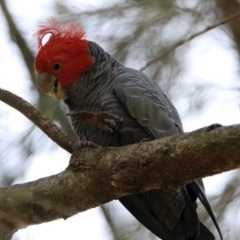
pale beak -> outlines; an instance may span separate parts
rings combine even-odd
[[[60,83],[56,77],[55,76],[43,73],[36,73],[36,83],[39,89],[46,94],[47,94],[57,99],[67,99],[67,97],[62,88]]]

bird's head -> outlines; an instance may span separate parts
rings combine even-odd
[[[66,99],[67,97],[62,88],[71,86],[74,82],[80,78],[83,73],[89,69],[93,62],[92,58],[88,50],[88,41],[84,39],[85,31],[77,25],[72,23],[65,25],[55,19],[50,19],[46,25],[39,26],[35,35],[39,49],[34,62],[36,73],[36,82],[41,91],[58,99]],[[49,35],[48,41],[43,45],[43,39]]]

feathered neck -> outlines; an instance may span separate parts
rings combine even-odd
[[[89,69],[71,86],[65,89],[65,91],[69,99],[65,100],[65,103],[70,106],[76,107],[75,105],[85,101],[85,99],[90,97],[93,99],[100,95],[104,94],[108,90],[110,85],[112,85],[115,79],[117,72],[118,67],[122,65],[117,60],[102,49],[99,45],[94,42],[89,41],[88,44],[89,52],[93,60],[93,63]]]

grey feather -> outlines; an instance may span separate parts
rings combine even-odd
[[[81,120],[72,118],[72,123],[75,130],[81,140],[90,141],[102,146],[121,146],[155,139],[183,132],[182,124],[178,112],[159,86],[140,71],[124,67],[95,43],[89,41],[89,52],[94,60],[92,67],[86,72],[71,86],[64,89],[68,99],[64,101],[68,105],[71,112],[84,111],[96,112],[105,111],[118,116],[124,120],[115,124],[112,132],[104,132],[92,125],[84,124]],[[215,239],[211,232],[202,224],[200,224],[195,207],[195,202],[197,197],[202,197],[203,190],[200,188],[196,191],[192,190],[192,185],[186,185],[179,191],[175,193],[164,192],[163,190],[159,189],[127,196],[118,200],[145,226],[159,237],[165,240],[207,239],[211,240]],[[205,207],[209,204],[205,197],[202,202],[206,202]],[[199,183],[196,181],[194,186]]]

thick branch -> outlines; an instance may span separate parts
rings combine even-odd
[[[211,127],[190,133],[173,136],[149,142],[142,143],[116,148],[109,148],[85,149],[73,153],[69,166],[65,171],[55,175],[32,182],[0,189],[0,226],[11,226],[12,232],[32,224],[38,224],[56,219],[69,217],[77,213],[99,205],[128,194],[147,190],[155,188],[161,188],[170,191],[175,191],[180,187],[192,180],[231,170],[240,167],[240,125],[225,127]]]
[[[24,115],[37,126],[49,137],[61,147],[67,151],[71,153],[72,151],[72,147],[73,145],[76,141],[68,136],[67,134],[58,127],[29,103],[23,99],[8,91],[0,88],[0,101],[2,101],[14,108],[20,112]]]

